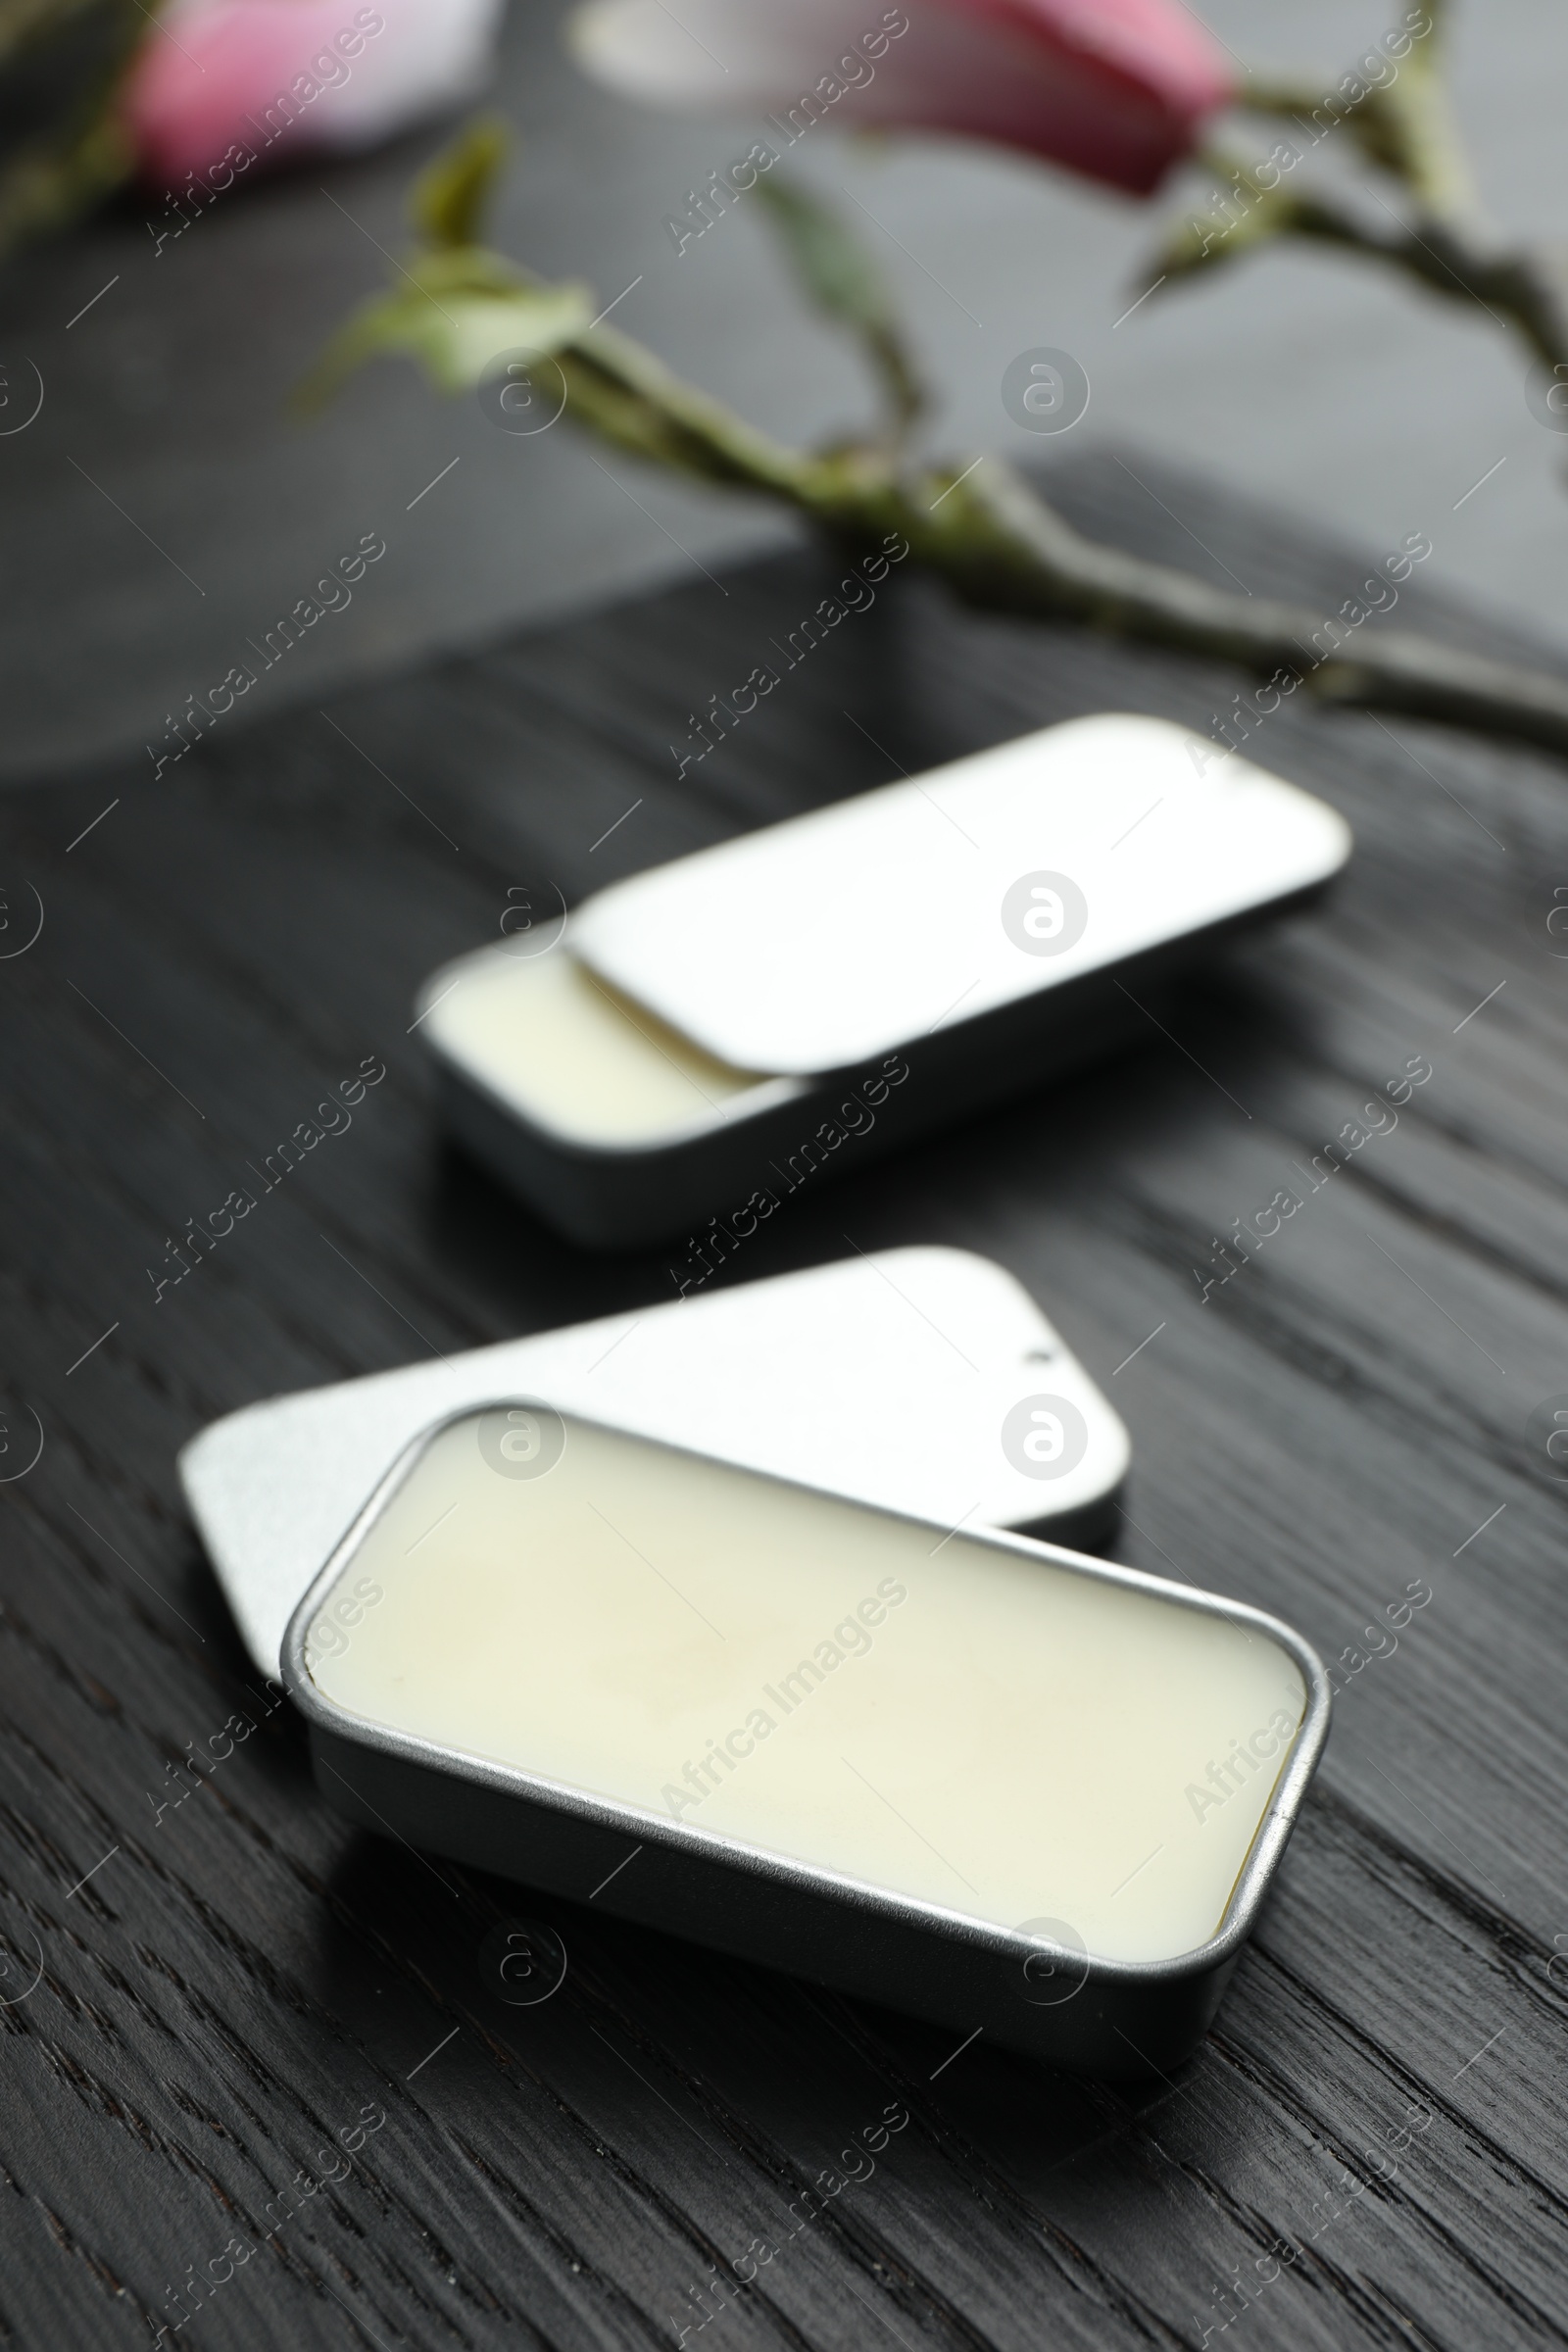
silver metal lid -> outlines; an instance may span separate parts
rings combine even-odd
[[[746,1070],[800,1076],[849,1067],[970,1017],[1322,883],[1348,858],[1349,828],[1327,805],[1167,720],[1103,714],[1050,728],[911,779],[728,842],[613,885],[587,901],[571,918],[571,947],[588,966],[720,1060]]]
[[[215,1422],[184,1446],[177,1465],[185,1496],[253,1658],[266,1674],[275,1673],[283,1631],[303,1592],[399,1453],[433,1421],[503,1394],[546,1394],[561,1407],[731,1461],[949,1525],[1059,1526],[1114,1494],[1127,1471],[1131,1448],[1123,1423],[1022,1287],[999,1265],[964,1250],[925,1247],[890,1250],[707,1294],[251,1405]]]

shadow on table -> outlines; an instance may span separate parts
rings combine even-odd
[[[407,1847],[361,1832],[344,1843],[320,1910],[314,1978],[319,1997],[372,2048],[394,2092],[400,2083],[482,2145],[488,2132],[505,2136],[512,2097],[543,2091],[612,2142],[661,2139],[682,2188],[704,2143],[726,2164],[751,2167],[759,2189],[809,2181],[862,2121],[901,2104],[926,2145],[1000,2176],[1019,2199],[1045,2202],[1052,2176],[1071,2164],[1082,2195],[1084,2170],[1174,2088],[1164,2078],[1113,2085],[1055,2072],[1025,2056],[976,2042],[956,2048],[953,2029],[926,2024]]]

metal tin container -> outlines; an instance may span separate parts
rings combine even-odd
[[[1131,1451],[1124,1424],[1024,1288],[1000,1266],[967,1250],[911,1246],[763,1280],[691,1292],[666,1303],[253,1404],[212,1423],[182,1448],[177,1467],[187,1502],[254,1661],[272,1676],[288,1620],[321,1563],[403,1448],[434,1420],[502,1394],[550,1394],[565,1408],[837,1493],[940,1519],[1022,1528],[1090,1548],[1112,1528]],[[1061,1446],[1025,1452],[1034,1409],[1052,1412]]]
[[[1194,956],[1240,930],[1307,903],[1346,862],[1351,836],[1324,803],[1162,719],[1105,714],[1056,726],[908,780],[716,846],[605,889],[564,917],[443,966],[420,992],[416,1024],[437,1061],[445,1120],[467,1147],[561,1230],[593,1247],[627,1247],[685,1233],[690,1274],[758,1226],[793,1191],[1008,1096],[1024,1093],[1151,1029],[1152,1008]]]
[[[440,1423],[404,1451],[290,1621],[282,1678],[308,1723],[321,1793],[356,1823],[564,1898],[832,1985],[1078,2071],[1124,2078],[1178,2066],[1207,2027],[1277,1867],[1327,1733],[1330,1690],[1320,1660],[1293,1630],[1254,1609],[1013,1535],[945,1530],[511,1399]],[[776,1827],[752,1838],[684,1817],[698,1800],[654,1785],[704,1710],[738,1707],[777,1610],[852,1585],[880,1560],[919,1563],[878,1584],[880,1665],[849,1647],[825,1700],[798,1672],[760,1689],[816,1709],[757,1766],[729,1735],[730,1780],[714,1738],[701,1783]],[[1012,1753],[1074,1761],[1054,1806],[1029,1809],[1030,1787],[988,1783],[964,1726],[994,1723],[1035,1655],[1053,1662],[1091,1738],[1044,1705],[1015,1718]],[[1289,1706],[1228,1758],[1229,1796],[1177,1786],[1234,1707],[1289,1690]],[[902,1768],[949,1811],[916,1822],[884,1791]],[[940,1650],[948,1696],[933,1710],[921,1659]],[[1107,1881],[1159,1825],[1166,1837],[1117,1886]],[[627,1627],[602,1608],[606,1577],[632,1599]],[[640,1716],[623,1671],[632,1660],[656,1686]],[[1025,1885],[1039,1893],[1017,1926],[997,1916]],[[729,1528],[765,1532],[737,1571]],[[958,1853],[987,1883],[977,1886],[952,1859],[952,1820],[967,1824]],[[674,1749],[652,1753],[647,1723],[677,1725]],[[838,1781],[831,1755],[846,1736],[861,1752]],[[449,1493],[459,1498],[412,1543],[403,1539]],[[661,1666],[672,1661],[670,1711],[659,1715]],[[514,1463],[502,1461],[514,1424],[528,1433]],[[589,1771],[548,1769],[567,1753],[593,1758]],[[887,1851],[886,1874],[845,1864]],[[1130,1912],[1111,1907],[1140,1879]],[[913,1595],[891,1635],[882,1621]],[[946,1897],[957,1878],[976,1899]]]

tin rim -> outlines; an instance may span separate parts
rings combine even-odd
[[[1254,1606],[1005,1530],[987,1527],[964,1530],[965,1540],[1159,1599],[1258,1633],[1286,1651],[1302,1675],[1306,1703],[1291,1748],[1211,1937],[1182,1953],[1152,1961],[1114,1959],[1026,1936],[956,1907],[940,1905],[639,1806],[388,1726],[341,1707],[318,1690],[305,1662],[305,1641],[315,1613],[426,1450],[450,1427],[520,1401],[514,1394],[464,1406],[433,1421],[403,1448],[297,1604],[285,1634],[280,1659],[283,1685],[311,1728],[365,1748],[519,1797],[597,1828],[612,1830],[812,1895],[848,1903],[896,1925],[967,1944],[1017,1965],[1057,1950],[1085,1971],[1083,1983],[1133,1987],[1176,1984],[1210,1974],[1232,1958],[1250,1935],[1326,1742],[1333,1700],[1326,1667],[1306,1640],[1282,1620]],[[751,1469],[572,1410],[562,1419],[938,1534],[950,1533],[934,1521],[859,1501],[808,1483]]]

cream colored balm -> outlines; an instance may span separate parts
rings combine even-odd
[[[499,1100],[524,1102],[538,1126],[574,1144],[615,1149],[661,1143],[703,1129],[766,1089],[767,1080],[715,1058],[599,978],[564,948],[527,957],[501,948],[469,956],[438,977],[425,1021],[430,1043],[466,1065]],[[785,1082],[774,1082],[774,1093],[795,1091]]]
[[[1016,1540],[948,1532],[524,1403],[455,1419],[430,1438],[313,1602],[302,1654],[314,1690],[339,1715],[696,1832],[724,1847],[777,1857],[1006,1931],[1035,1930],[1108,1961],[1173,1962],[1214,1937],[1302,1724],[1309,1694],[1301,1664],[1261,1619],[1190,1604],[1172,1589]]]

